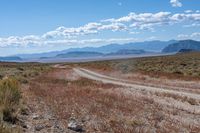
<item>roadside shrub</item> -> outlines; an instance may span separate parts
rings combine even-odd
[[[2,80],[0,83],[0,104],[3,105],[7,105],[11,106],[19,103],[20,97],[21,97],[19,89],[19,84],[17,80],[13,79],[4,79],[6,80]]]
[[[0,80],[3,79],[4,76],[1,74],[0,75]]]
[[[0,82],[0,109],[1,117],[1,121],[3,120],[7,122],[14,123],[16,122],[16,118],[15,113],[19,104],[21,96],[19,88],[19,84],[17,80],[8,78],[9,79],[5,79],[1,81]]]
[[[20,67],[17,67],[18,70],[23,71],[24,71],[24,68]]]
[[[13,109],[9,107],[8,109],[7,107],[3,109],[3,121],[4,121],[14,124],[17,122],[17,118],[15,112],[14,114],[15,110],[13,110]]]

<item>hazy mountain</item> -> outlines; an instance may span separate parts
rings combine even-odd
[[[162,52],[169,53],[174,52],[178,52],[182,49],[188,49],[198,51],[200,50],[200,43],[199,41],[189,40],[181,40],[183,41],[179,41],[175,43],[173,43],[169,45],[162,50]]]
[[[170,40],[172,41],[154,41],[138,42],[122,44],[111,44],[99,47],[93,47],[77,48],[72,48],[65,51],[69,51],[67,52],[71,51],[91,51],[96,52],[107,53],[116,52],[122,49],[141,49],[147,51],[161,52],[163,48],[164,48],[170,44],[176,42],[175,40]]]
[[[196,52],[200,50],[188,49],[182,49],[177,52],[181,53],[185,53],[192,52]]]
[[[70,52],[63,54],[59,54],[55,57],[63,58],[67,58],[82,57],[94,57],[103,56],[104,54],[97,52],[92,52],[82,51],[84,52],[80,51],[73,51],[75,52]]]
[[[76,48],[72,48],[61,51],[55,51],[43,53],[35,54],[24,54],[16,55],[22,58],[33,58],[50,57],[54,57],[58,55],[59,54],[64,54],[69,52],[80,51],[85,52],[83,51],[91,52],[95,52],[107,54],[110,53],[114,52],[113,53],[123,49],[139,49],[147,51],[159,52],[163,51],[161,50],[170,44],[173,43],[177,42],[174,40],[170,40],[172,41],[155,41],[137,42],[133,43],[119,44],[111,44],[99,47],[92,47]]]
[[[113,52],[105,54],[98,52],[83,51],[79,51],[69,52],[63,54],[59,54],[55,57],[58,58],[67,58],[82,57],[97,57],[104,56],[123,55],[138,54],[143,54],[147,53],[146,51],[142,50],[135,50],[124,49],[120,50],[116,51],[118,52]],[[40,58],[43,59],[45,59],[45,57]]]
[[[9,57],[0,57],[0,61],[20,61],[23,60],[19,57],[15,56],[11,56]]]
[[[123,50],[120,50],[116,52],[113,53],[113,52],[106,55],[124,55],[137,54],[143,54],[148,53],[146,51],[142,50],[126,49],[121,49]]]

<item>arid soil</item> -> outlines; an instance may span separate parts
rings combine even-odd
[[[199,87],[199,81],[182,81],[178,80],[174,83],[169,79],[156,79],[144,75],[137,79],[136,77],[125,74],[121,74],[118,72],[104,71],[96,69],[92,70],[88,68],[85,69],[57,65],[49,72],[36,77],[31,80],[30,83],[23,87],[23,94],[26,99],[25,102],[27,106],[25,113],[21,118],[24,124],[24,132],[58,132],[56,133],[75,132],[68,128],[69,124],[73,118],[81,127],[83,129],[79,132],[98,133],[106,132],[111,133],[163,133],[175,132],[198,133],[200,130],[200,111],[199,107],[200,103]],[[165,87],[159,87],[163,85]],[[145,79],[142,78],[146,76]]]

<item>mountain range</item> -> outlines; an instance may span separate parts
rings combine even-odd
[[[90,52],[96,52],[100,53],[107,54],[111,53],[116,52],[123,49],[137,50],[139,49],[147,51],[156,52],[161,52],[163,48],[164,48],[170,44],[177,42],[176,40],[172,40],[168,41],[150,41],[140,42],[136,42],[121,44],[109,44],[104,46],[98,47],[92,47],[76,48],[72,48],[60,51],[55,51],[43,53],[29,54],[23,54],[15,55],[25,59],[31,59],[42,58],[46,57],[46,58],[50,57],[54,57],[60,54],[65,54],[69,52],[73,52],[76,51],[76,52],[80,51],[85,52],[85,51]]]
[[[0,57],[0,61],[18,61],[16,62],[21,61],[22,61],[22,58],[21,58],[17,56],[10,56],[6,57]]]
[[[117,56],[117,57],[127,55],[142,55],[147,54],[166,53],[188,52],[195,51],[200,51],[200,43],[199,41],[189,40],[182,40],[178,41],[174,40],[169,40],[171,41],[152,41],[140,42],[121,44],[111,44],[99,47],[92,47],[76,48],[72,48],[60,51],[55,51],[43,53],[29,54],[21,54],[13,56],[7,57],[0,57],[0,61],[9,61],[38,60],[52,59],[65,58],[83,58],[91,57],[95,58],[96,57]]]
[[[162,52],[167,53],[177,52],[181,50],[182,52],[184,48],[185,51],[186,49],[187,51],[187,49],[191,51],[192,50],[196,51],[200,51],[200,43],[199,41],[189,40],[182,40],[177,42],[176,42],[169,45],[162,50]]]

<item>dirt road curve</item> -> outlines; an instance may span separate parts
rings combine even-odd
[[[161,88],[151,87],[142,85],[138,85],[131,83],[130,82],[130,81],[125,80],[112,77],[111,77],[97,73],[93,71],[81,68],[74,68],[74,71],[79,75],[82,77],[84,77],[93,80],[100,81],[104,83],[109,83],[117,85],[123,86],[132,90],[139,91],[145,91],[154,93],[154,95],[153,95],[149,97],[154,97],[154,100],[159,103],[166,106],[174,108],[174,107],[178,109],[186,111],[190,113],[200,114],[200,106],[198,105],[192,105],[186,102],[184,102],[180,100],[167,98],[167,99],[164,97],[155,97],[155,92],[156,93],[163,93],[175,95],[177,96],[190,98],[195,99],[198,101],[200,101],[200,95],[188,92],[180,91],[176,90],[172,90]]]
[[[198,100],[200,100],[200,95],[186,92],[179,91],[166,89],[160,88],[151,87],[129,83],[128,82],[127,80],[119,79],[103,75],[86,69],[80,68],[74,68],[74,71],[81,76],[87,78],[94,80],[100,81],[104,83],[110,83],[112,84],[124,86],[133,88],[134,89],[138,89],[150,91],[157,92],[161,92],[170,93],[178,95],[185,96],[192,98],[194,98]]]

